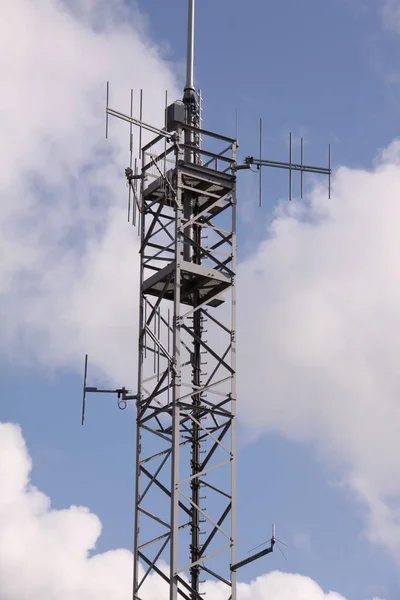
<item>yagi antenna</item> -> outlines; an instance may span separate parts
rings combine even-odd
[[[129,167],[132,171],[133,157],[133,125],[130,121],[129,130]],[[129,185],[128,200],[128,222],[130,222],[131,200],[131,196],[132,192],[131,185]],[[133,89],[131,89],[130,104],[130,118],[133,119],[133,104],[134,96]],[[134,216],[133,219],[134,222]]]
[[[86,353],[84,364],[84,377],[83,388],[82,407],[81,424],[84,425],[85,419],[86,397],[86,393],[94,393],[117,394],[117,405],[119,409],[124,410],[127,406],[127,402],[131,400],[137,400],[138,396],[136,395],[131,395],[129,390],[124,387],[117,389],[110,390],[108,389],[100,389],[96,387],[87,386],[88,356]]]
[[[291,131],[289,134],[289,162],[269,160],[262,157],[263,151],[263,122],[260,118],[259,137],[259,146],[260,158],[255,158],[252,156],[247,156],[243,165],[236,165],[235,170],[251,168],[254,164],[259,172],[259,206],[262,206],[263,189],[262,168],[267,167],[289,170],[289,202],[293,197],[293,171],[300,171],[300,195],[303,199],[303,179],[304,173],[311,173],[324,175],[328,175],[328,198],[331,199],[331,147],[329,143],[328,148],[328,167],[323,167],[304,164],[304,141],[301,137],[300,144],[300,163],[293,162],[293,136]]]

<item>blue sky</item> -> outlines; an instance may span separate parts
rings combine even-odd
[[[332,144],[333,164],[359,170],[352,181],[346,170],[337,180],[340,211],[346,199],[368,192],[359,181],[371,171],[380,149],[388,147],[398,134],[400,34],[383,19],[384,2],[353,0],[282,0],[278,3],[255,0],[198,0],[196,31],[196,83],[204,90],[204,126],[230,135],[235,133],[235,114],[238,109],[240,157],[258,152],[258,118],[264,118],[264,147],[267,158],[287,159],[287,132],[305,136],[308,161],[326,164],[328,142]],[[104,527],[95,551],[132,547],[134,440],[134,411],[119,412],[113,399],[90,397],[85,428],[79,426],[83,361],[87,345],[94,356],[94,368],[108,379],[114,376],[105,369],[107,349],[96,358],[96,344],[107,347],[109,330],[102,326],[103,313],[93,317],[103,300],[100,290],[115,286],[105,310],[135,321],[135,311],[129,302],[137,290],[131,284],[125,301],[122,282],[106,275],[131,262],[116,249],[89,289],[63,288],[63,282],[73,281],[69,264],[61,252],[74,253],[62,236],[52,238],[51,219],[40,236],[21,206],[28,233],[22,244],[21,229],[14,228],[10,206],[19,206],[6,184],[2,188],[3,229],[15,245],[1,250],[26,258],[39,242],[50,253],[56,248],[54,263],[41,262],[53,279],[44,286],[32,270],[32,285],[23,293],[26,304],[16,305],[19,288],[13,280],[0,288],[0,315],[6,331],[0,352],[1,421],[20,424],[33,461],[32,482],[50,497],[56,510],[82,504],[98,515]],[[391,542],[373,543],[368,514],[374,503],[355,493],[349,476],[357,471],[345,454],[336,461],[340,432],[326,434],[332,441],[324,445],[324,427],[335,429],[335,417],[316,419],[315,430],[297,419],[304,399],[306,421],[320,410],[318,401],[310,407],[304,397],[311,384],[299,389],[299,408],[287,426],[267,416],[260,436],[253,438],[252,419],[242,418],[238,447],[238,529],[240,556],[269,536],[271,522],[275,522],[287,561],[280,552],[243,570],[242,581],[276,569],[312,577],[325,591],[335,590],[348,600],[397,599],[400,593],[399,553]],[[138,67],[152,115],[158,110],[151,97],[169,85],[180,87],[184,70],[186,31],[186,1],[141,0],[137,3],[146,19],[145,38],[149,54],[151,44],[161,47],[161,58]],[[238,242],[244,282],[248,283],[269,233],[268,226],[276,204],[287,197],[287,177],[267,172],[264,179],[264,208],[257,209],[257,180],[251,173],[242,173],[239,188],[241,201]],[[78,183],[81,166],[90,167],[91,157],[82,158],[78,169],[71,155],[104,152],[104,142],[89,143],[60,128],[54,145],[57,163],[49,184],[51,193],[73,203],[89,194],[98,174]],[[127,99],[136,67],[129,51],[141,53],[125,41],[129,31],[113,27],[107,51],[116,54],[104,68],[111,80],[115,68],[118,87],[126,76]],[[119,223],[124,212],[87,213],[81,205],[74,217],[85,219],[85,226],[72,223],[70,233],[90,237],[87,265],[76,263],[87,276],[106,255],[107,244],[96,254],[96,238],[90,228],[90,213],[101,231],[107,218]],[[93,64],[87,56],[81,79],[71,78],[70,94],[82,94],[83,79],[90,72],[92,91],[103,86],[105,72]],[[111,169],[101,171],[107,193],[123,169],[127,150],[113,141]],[[10,64],[0,63],[0,69],[22,97],[23,85],[18,80],[24,49],[11,54]],[[92,103],[97,117],[93,121],[80,109],[66,121],[71,129],[89,119],[85,137],[94,132],[103,118],[100,100]],[[365,440],[354,451],[362,475],[368,481],[368,462],[359,453],[373,438],[359,434],[370,426],[355,418],[354,438]],[[125,354],[122,362],[134,365],[134,334],[109,347]],[[279,405],[279,384],[264,377],[262,404],[268,404],[271,398]],[[258,369],[279,352],[273,348],[279,334],[258,349]],[[247,384],[244,366],[240,400],[254,412],[255,387]],[[383,299],[374,313],[378,320],[391,312],[387,331],[396,330],[398,316]],[[32,153],[47,142],[46,128],[26,144],[22,132],[14,137]],[[385,204],[385,192],[397,195],[397,178],[375,184],[380,203]],[[69,326],[57,293],[74,302],[76,313]],[[365,274],[374,290],[398,285],[396,274],[379,281]],[[42,161],[22,154],[21,163],[46,178]],[[30,13],[24,0],[13,3],[6,3],[10,24],[19,11]],[[279,286],[278,256],[276,271],[266,265],[266,286]],[[383,366],[391,383],[398,345]],[[319,246],[310,244],[306,253],[299,253],[299,262],[312,259]],[[341,254],[341,232],[332,237],[332,254]],[[3,115],[17,114],[21,106],[8,104],[4,99]],[[356,339],[379,344],[380,338],[369,338],[363,329]],[[28,118],[39,123],[48,115],[28,111]],[[76,18],[77,27],[91,29],[90,19]],[[323,405],[325,389],[320,380],[314,385]],[[73,25],[61,30],[66,40],[73,39]],[[16,261],[7,268],[17,278],[20,263]],[[123,180],[117,193],[121,206],[125,201]],[[44,54],[38,53],[34,68],[40,70]],[[360,238],[365,245],[374,242],[373,234]],[[353,305],[369,291],[347,299]],[[281,367],[290,379],[290,360]],[[390,392],[395,398],[400,384],[395,381]],[[66,3],[66,12],[77,9],[75,2]],[[398,167],[395,151],[387,160]],[[362,388],[342,387],[358,395]],[[281,277],[292,276],[286,264]],[[258,309],[264,320],[262,295]],[[45,202],[35,190],[35,202]],[[48,335],[49,321],[57,322]],[[85,42],[94,54],[98,47]],[[30,293],[35,303],[31,312]],[[30,263],[24,263],[26,277]],[[265,299],[265,312],[271,304]]]

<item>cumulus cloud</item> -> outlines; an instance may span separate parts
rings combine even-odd
[[[108,600],[112,598],[123,600],[131,597],[132,575],[132,555],[128,550],[120,549],[100,554],[95,553],[96,544],[101,532],[101,524],[98,518],[86,508],[74,506],[64,510],[53,509],[49,498],[35,487],[30,480],[32,464],[20,427],[9,423],[0,423],[0,455],[8,458],[0,462],[0,588],[0,600],[27,600],[33,597],[45,600]],[[258,578],[250,584],[239,584],[239,600],[262,600],[266,597],[273,597],[277,600],[345,600],[341,595],[331,592],[327,594],[311,579],[299,575],[274,572]],[[149,576],[143,595],[144,600],[158,600],[166,594],[165,586]],[[207,582],[207,596],[217,600],[226,596],[220,595],[218,584]]]

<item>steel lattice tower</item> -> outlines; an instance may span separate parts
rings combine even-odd
[[[107,84],[107,122],[110,115],[130,123],[131,161],[126,173],[130,193],[129,214],[140,233],[140,291],[138,393],[132,396],[126,389],[104,390],[86,386],[87,356],[85,367],[82,424],[87,392],[117,392],[119,408],[125,407],[128,400],[135,400],[137,408],[134,555],[134,600],[146,600],[146,586],[150,575],[154,586],[158,578],[169,591],[169,600],[202,600],[206,578],[220,585],[219,598],[236,600],[236,569],[273,551],[275,537],[273,532],[269,547],[238,563],[236,554],[236,173],[255,165],[260,171],[260,203],[261,199],[261,167],[289,169],[289,196],[292,197],[292,171],[300,171],[302,191],[304,171],[330,175],[330,150],[328,169],[303,165],[303,141],[301,145],[301,164],[292,163],[292,144],[290,135],[290,162],[262,160],[262,123],[260,127],[260,160],[248,156],[243,165],[237,165],[237,140],[201,128],[201,97],[194,89],[194,0],[188,0],[189,7],[186,84],[182,102],[166,103],[165,126],[161,129],[145,123],[142,118],[142,93],[139,118],[133,117],[133,91],[130,116],[109,108]],[[139,127],[140,169],[132,165],[132,129]],[[143,130],[157,136],[145,144],[141,143]]]
[[[201,130],[203,142],[211,142],[211,149],[200,148],[200,114],[193,82],[193,39],[194,5],[192,0],[189,4],[188,59],[187,78],[183,103],[175,103],[167,109],[166,129],[171,132],[169,139],[159,136],[143,147],[140,202],[141,226],[141,252],[139,364],[135,522],[135,549],[134,598],[141,598],[142,585],[148,573],[156,574],[168,583],[172,600],[180,596],[189,600],[200,600],[202,574],[217,579],[225,589],[225,599],[236,599],[235,572],[231,577],[230,565],[235,562],[235,427],[236,393],[235,362],[236,178],[231,169],[236,160],[236,140]],[[167,574],[159,564],[167,557],[170,566]],[[165,145],[160,154],[155,148],[163,141]],[[139,562],[146,567],[144,576],[140,573]]]

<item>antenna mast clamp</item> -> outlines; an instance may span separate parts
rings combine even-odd
[[[143,174],[142,173],[138,174],[135,175],[132,168],[130,167],[129,167],[125,169],[125,175],[129,183],[130,182],[133,180],[140,180],[145,178]]]

